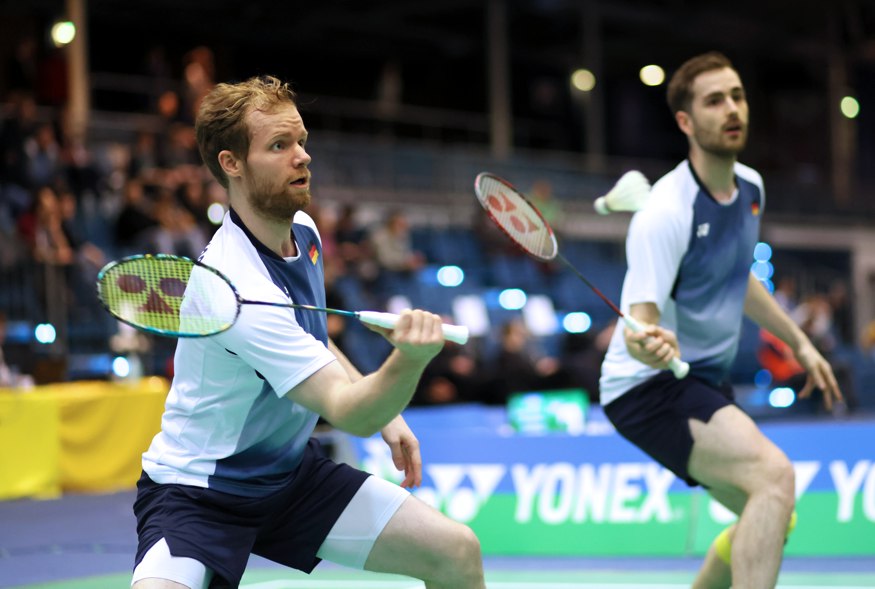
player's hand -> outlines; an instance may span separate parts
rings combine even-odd
[[[397,349],[411,360],[429,361],[440,351],[444,344],[441,318],[437,314],[421,310],[405,310],[400,314],[398,322],[393,330],[367,325],[372,330],[382,334]]]
[[[624,328],[624,335],[628,351],[633,358],[653,368],[664,370],[669,368],[668,364],[675,357],[680,357],[680,352],[676,334],[672,331],[656,325],[644,324],[644,330],[636,333],[627,327]]]
[[[403,418],[399,415],[381,430],[382,438],[390,448],[394,465],[400,471],[404,471],[405,477],[400,486],[407,488],[414,488],[420,486],[422,482],[422,461],[419,442]]]
[[[841,402],[843,397],[832,369],[830,365],[810,341],[803,343],[795,352],[796,360],[807,370],[807,377],[805,385],[798,394],[799,398],[807,398],[816,387],[823,392],[824,404],[827,410],[832,410],[834,401]]]

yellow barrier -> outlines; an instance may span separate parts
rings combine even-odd
[[[141,472],[141,456],[158,430],[168,387],[166,379],[151,377],[134,383],[80,382],[40,386],[27,392],[0,389],[0,499],[30,496],[42,497],[55,495],[62,491],[104,492],[133,487]]]

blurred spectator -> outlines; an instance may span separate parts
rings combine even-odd
[[[116,244],[121,247],[125,254],[140,253],[144,251],[152,251],[154,248],[152,236],[159,228],[160,224],[153,214],[145,195],[143,184],[139,179],[131,178],[125,182],[122,192],[123,201],[121,210],[115,222],[114,235]]]
[[[63,179],[63,163],[61,157],[61,147],[53,125],[49,123],[42,123],[37,125],[32,135],[25,140],[24,147],[26,158],[27,181],[29,186],[54,185]]]
[[[18,224],[20,234],[29,247],[33,258],[37,263],[55,266],[70,266],[74,260],[74,251],[69,237],[64,228],[64,220],[59,199],[54,189],[48,185],[43,185],[35,191],[34,203],[31,211],[20,218]]]
[[[415,405],[441,405],[477,401],[479,395],[478,364],[477,360],[471,353],[468,347],[447,341],[441,351],[427,366],[419,382],[411,403]]]
[[[847,282],[843,280],[836,280],[831,284],[827,294],[827,298],[832,310],[834,328],[834,332],[839,344],[843,346],[851,343],[855,341],[854,335],[853,318]]]
[[[420,252],[413,249],[411,235],[408,221],[404,212],[397,209],[389,212],[383,223],[370,233],[369,240],[374,254],[381,271],[407,274],[418,270],[424,266],[426,262],[425,256]]]
[[[366,282],[371,282],[375,280],[378,273],[378,267],[371,254],[371,249],[367,239],[367,232],[358,221],[356,205],[351,204],[344,204],[341,209],[335,224],[334,230],[338,256],[343,262],[346,268],[346,272],[362,279]]]
[[[791,315],[797,304],[797,285],[795,277],[791,275],[783,275],[776,283],[774,293],[774,298],[784,311]]]
[[[757,358],[760,364],[764,369],[768,370],[772,377],[772,383],[776,386],[789,386],[798,391],[804,384],[806,377],[805,370],[797,360],[790,347],[781,340],[766,330],[761,329],[759,333],[760,337],[760,346],[757,352]]]
[[[541,179],[534,182],[528,196],[530,201],[541,214],[548,224],[552,226],[560,219],[562,213],[560,204],[554,199],[552,184],[547,180]]]
[[[195,119],[202,99],[215,85],[215,63],[213,51],[205,46],[198,46],[187,53],[184,58],[183,65],[183,76],[184,88],[182,113],[185,121],[192,123]]]
[[[38,47],[36,39],[32,34],[26,34],[17,41],[14,50],[6,64],[5,71],[6,89],[10,92],[21,92],[32,94],[36,91],[36,87],[38,71],[38,58],[37,53]]]
[[[36,104],[31,94],[20,92],[12,92],[9,97],[9,103],[3,111],[0,123],[0,224],[5,225],[7,231],[14,221],[32,205],[27,168],[28,155],[25,150],[26,139],[33,134],[36,127]]]
[[[207,245],[208,239],[201,227],[197,224],[193,215],[180,204],[173,190],[167,184],[158,187],[154,208],[154,216],[158,220],[160,227],[153,235],[153,244],[157,252],[187,256],[193,258],[197,258]]]
[[[499,405],[505,404],[510,394],[518,392],[534,391],[563,388],[568,386],[568,376],[562,369],[557,359],[543,354],[535,347],[528,330],[521,319],[515,318],[501,325],[500,348],[495,358],[487,362],[480,400],[486,404]]]
[[[794,310],[792,317],[811,340],[821,353],[827,356],[835,350],[838,343],[834,332],[832,308],[828,298],[821,294],[808,295]]]
[[[792,316],[826,360],[831,364],[837,381],[843,393],[848,410],[852,411],[858,406],[858,399],[852,377],[852,368],[847,359],[838,354],[841,350],[833,319],[833,310],[828,296],[821,294],[815,294],[807,297],[797,307]],[[816,410],[820,411],[820,404],[815,404]]]
[[[571,333],[567,334],[564,341],[560,361],[563,368],[567,373],[570,387],[583,389],[586,393],[591,404],[599,404],[599,382],[601,366],[616,325],[616,320],[611,320],[608,324],[596,332],[592,329],[582,333]]]

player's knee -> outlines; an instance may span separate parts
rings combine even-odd
[[[788,513],[793,510],[795,503],[795,472],[792,464],[783,454],[781,459],[775,461],[773,465],[773,469],[770,474],[773,482],[773,491],[777,497],[787,509]]]
[[[753,494],[768,495],[787,509],[788,517],[795,503],[795,472],[792,464],[786,456],[778,450],[764,455],[757,463],[755,484],[751,490]]]
[[[468,526],[459,524],[449,545],[449,554],[444,556],[452,563],[450,567],[446,566],[448,562],[443,563],[442,570],[454,575],[461,580],[481,579],[483,575],[481,548],[479,539]],[[455,569],[449,572],[448,568]]]

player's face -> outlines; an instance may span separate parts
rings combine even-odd
[[[311,160],[305,149],[307,133],[298,110],[292,105],[283,104],[270,112],[252,111],[246,115],[251,137],[249,152],[244,165],[244,178],[248,201],[256,212],[275,220],[290,221],[296,212],[306,207],[310,202],[310,173],[307,167]]]
[[[698,76],[693,83],[693,98],[690,116],[690,139],[704,151],[719,156],[735,156],[743,150],[747,139],[749,110],[743,86],[737,73],[731,67],[706,72]]]

